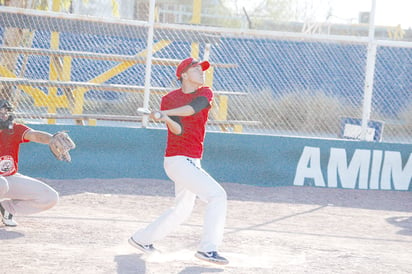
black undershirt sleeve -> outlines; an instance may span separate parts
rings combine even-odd
[[[182,130],[180,134],[176,134],[178,135],[182,135],[183,134],[183,130],[184,130],[181,122],[181,118],[178,116],[170,116],[168,117],[177,123],[181,126]]]
[[[181,121],[179,116],[169,116],[172,120],[181,125]]]
[[[193,101],[188,104],[189,105],[194,109],[195,113],[197,113],[203,109],[204,109],[211,105],[210,104],[207,98],[203,96],[196,97]]]
[[[188,104],[189,105],[194,109],[195,113],[197,113],[203,109],[204,109],[211,105],[210,104],[207,98],[203,96],[196,97],[193,101]],[[182,126],[182,133],[178,135],[180,135],[182,134],[184,129],[183,128],[181,121],[181,118],[178,116],[169,116],[170,118],[181,126]]]

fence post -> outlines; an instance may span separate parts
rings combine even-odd
[[[155,0],[150,0],[149,15],[148,23],[149,23],[147,43],[147,50],[145,74],[144,95],[143,107],[149,109],[150,90],[151,82],[152,61],[153,53],[153,45],[155,10]],[[148,123],[148,116],[144,114],[142,122],[142,127],[147,127]]]
[[[369,20],[368,48],[367,55],[367,61],[365,74],[364,95],[362,121],[361,129],[360,140],[366,140],[367,130],[368,126],[368,122],[370,118],[372,100],[373,86],[374,76],[376,56],[377,45],[374,39],[375,29],[375,20],[376,0],[372,0],[372,5]]]

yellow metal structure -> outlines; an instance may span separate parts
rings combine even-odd
[[[62,94],[58,94],[58,87],[52,86],[48,87],[48,92],[46,93],[40,89],[27,85],[19,85],[19,88],[32,97],[34,101],[34,105],[38,107],[46,107],[49,114],[56,114],[58,108],[63,108],[70,109],[70,112],[74,115],[82,114],[85,102],[85,93],[89,91],[90,87],[62,88]],[[60,81],[69,82],[71,79],[71,70],[73,57],[69,56],[62,57],[51,55],[49,66],[49,81]],[[87,83],[102,84],[140,62],[139,61],[123,61],[99,75],[88,81]],[[225,121],[228,117],[228,95],[218,95],[214,107],[212,114],[217,121]],[[201,20],[201,12],[202,0],[193,0],[193,11],[191,24],[200,24]],[[173,42],[166,40],[162,40],[153,45],[152,55],[171,44]],[[50,46],[52,50],[58,50],[60,34],[52,31],[51,36]],[[213,81],[214,69],[212,66],[206,73],[206,85],[213,88]],[[0,76],[12,78],[17,78],[16,75],[5,67],[0,65]],[[198,59],[200,49],[198,41],[191,44],[191,56]],[[61,5],[61,1],[57,0],[52,0],[52,11],[60,11]],[[136,59],[147,56],[147,50],[143,50],[136,55]],[[242,125],[233,125],[234,132],[242,132]],[[96,125],[96,120],[90,118],[89,125]],[[56,124],[55,119],[48,119],[48,124]],[[205,56],[209,56],[209,47],[205,48]],[[226,131],[226,126],[221,126],[222,130]],[[76,122],[81,124],[81,121]]]
[[[125,61],[127,62],[122,62],[109,70],[96,77],[89,81],[89,83],[102,83],[121,73],[136,64],[138,62],[129,61]],[[89,89],[84,87],[80,87],[73,90],[72,92],[74,96],[75,102],[74,106],[73,114],[82,114],[83,110],[84,102],[84,95]],[[169,45],[171,41],[163,40],[153,45],[153,53],[154,53],[164,48]],[[147,55],[147,51],[145,50],[136,55],[139,57],[143,57]]]

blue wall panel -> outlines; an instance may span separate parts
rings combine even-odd
[[[412,145],[342,140],[320,139],[259,135],[216,133],[209,132],[206,137],[204,158],[202,162],[203,167],[218,181],[264,186],[311,185],[311,186],[405,190],[412,190],[411,180],[412,176]],[[163,156],[167,131],[159,129],[149,129],[73,126],[33,125],[33,129],[44,130],[52,133],[66,128],[78,147],[72,151],[72,163],[66,163],[55,160],[45,145],[30,143],[21,145],[20,172],[26,175],[43,178],[59,179],[104,178],[141,178],[168,179],[163,169]],[[359,178],[362,169],[369,176],[363,181]],[[338,176],[336,186],[329,179]],[[313,151],[306,163],[307,151]],[[296,178],[303,174],[305,178],[299,182]],[[339,169],[330,168],[336,164],[340,164]],[[318,172],[316,179],[311,174]],[[375,183],[372,178],[379,178]]]

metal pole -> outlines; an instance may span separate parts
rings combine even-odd
[[[152,62],[153,52],[152,54],[153,46],[153,41],[155,10],[155,0],[150,0],[149,15],[149,25],[147,43],[147,48],[145,76],[144,94],[144,98],[143,107],[145,108],[149,108],[150,91],[151,81]],[[142,127],[147,127],[148,123],[148,118],[147,116],[143,116],[142,125]]]
[[[368,50],[367,53],[367,60],[365,76],[364,95],[363,110],[361,131],[360,138],[362,140],[366,140],[366,136],[368,127],[368,122],[370,118],[372,100],[373,86],[374,76],[377,46],[374,38],[375,30],[375,20],[376,0],[372,0],[372,5],[369,20]]]

